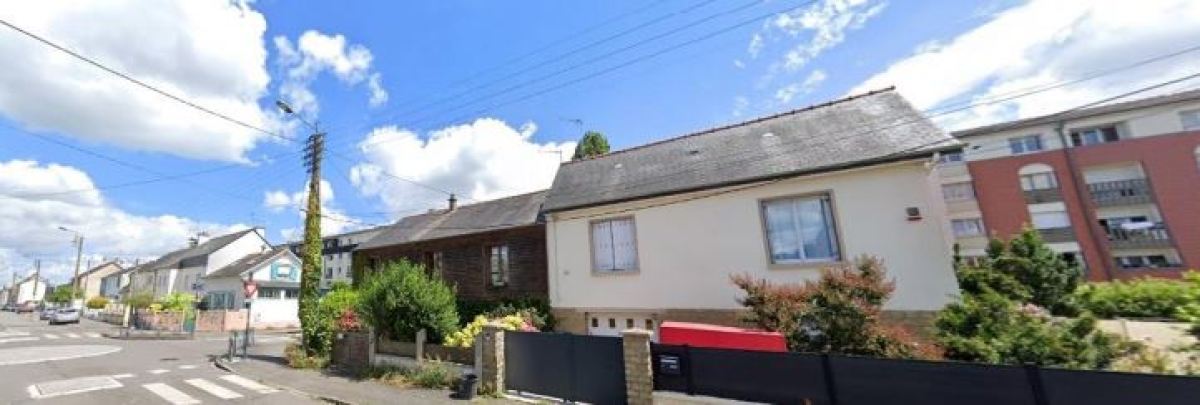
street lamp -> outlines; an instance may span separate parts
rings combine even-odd
[[[279,109],[282,112],[287,115],[293,116],[299,121],[312,130],[312,132],[316,133],[320,132],[318,128],[316,123],[311,123],[306,120],[299,114],[297,114],[295,109],[285,102],[281,100],[276,100],[275,104]]]
[[[84,238],[80,232],[67,228],[63,226],[59,226],[58,229],[66,232],[70,232],[74,234],[74,238],[73,241],[77,248],[77,252],[74,273],[74,277],[72,281],[72,297],[73,299],[78,292],[79,288],[79,274],[80,270],[81,254]]]

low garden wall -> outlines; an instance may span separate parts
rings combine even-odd
[[[446,361],[468,365],[473,365],[475,358],[474,350],[470,348],[453,347],[436,344],[424,344],[424,359]],[[412,342],[407,342],[395,341],[381,338],[378,343],[376,349],[377,353],[409,357],[416,357],[417,351],[417,344]]]

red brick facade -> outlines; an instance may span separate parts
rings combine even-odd
[[[1019,181],[1018,171],[1028,164],[1041,163],[1053,168],[1057,177],[1063,202],[1067,208],[1073,229],[1089,269],[1088,278],[1095,281],[1127,278],[1148,275],[1174,277],[1186,268],[1200,268],[1200,166],[1197,161],[1196,149],[1200,143],[1200,131],[1124,139],[1118,142],[967,162],[986,229],[995,236],[1006,237],[1018,232],[1031,220]],[[1113,262],[1104,231],[1096,219],[1096,206],[1086,188],[1082,172],[1086,167],[1129,162],[1138,162],[1150,184],[1153,200],[1162,216],[1174,248],[1181,256],[1183,267],[1172,269],[1149,269],[1132,271],[1118,268]]]
[[[504,299],[531,298],[548,298],[546,239],[544,224],[529,226],[384,247],[357,251],[356,256],[375,262],[405,259],[432,268],[432,254],[439,251],[442,256],[441,276],[456,288],[458,298],[464,300],[490,301]],[[509,262],[508,279],[506,286],[491,286],[488,250],[493,245],[508,245]]]

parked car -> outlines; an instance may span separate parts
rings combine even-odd
[[[41,313],[39,318],[42,320],[49,320],[54,313],[58,309],[50,307],[47,307],[42,309]]]
[[[16,312],[19,313],[29,313],[37,311],[38,307],[38,302],[34,301],[28,301],[17,307]]]
[[[49,322],[51,324],[76,323],[80,323],[80,310],[75,308],[59,308],[50,315]]]
[[[8,303],[3,306],[3,311],[10,312],[15,312],[17,308],[16,309],[16,305],[9,303]]]

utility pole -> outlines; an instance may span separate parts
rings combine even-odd
[[[281,100],[275,103],[282,112],[294,116],[308,127],[312,132],[308,137],[304,148],[306,169],[309,175],[308,193],[305,214],[305,223],[301,254],[302,265],[298,311],[302,329],[301,345],[309,355],[316,355],[318,348],[313,345],[313,336],[316,331],[314,323],[318,321],[314,317],[319,298],[317,290],[319,286],[322,263],[322,245],[320,225],[321,221],[320,186],[322,157],[324,152],[324,135],[317,125],[308,122],[301,117],[288,105]]]
[[[36,293],[40,277],[40,259],[35,259],[35,269],[33,281],[34,281],[32,290],[31,295],[32,298],[36,298]]]
[[[77,252],[76,256],[74,274],[71,285],[72,289],[72,299],[74,299],[79,289],[79,276],[81,260],[81,256],[84,239],[83,235],[79,232],[59,225],[58,229],[64,231],[73,233],[74,237],[73,242],[75,243]]]

